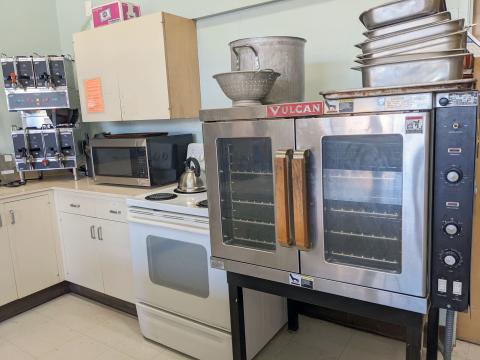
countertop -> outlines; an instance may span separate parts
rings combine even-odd
[[[162,188],[144,188],[121,186],[95,184],[91,178],[84,177],[77,181],[73,180],[72,176],[56,176],[54,177],[47,177],[42,180],[29,180],[25,186],[15,187],[0,187],[0,200],[3,200],[12,197],[27,195],[50,190],[60,190],[71,191],[124,198],[139,196]]]

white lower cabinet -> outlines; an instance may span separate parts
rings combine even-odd
[[[128,224],[106,220],[98,220],[97,234],[100,241],[100,252],[103,280],[106,294],[129,302],[134,303],[134,290],[131,251],[128,228]]]
[[[98,240],[96,239],[95,224],[96,219],[84,216],[65,213],[61,213],[60,224],[64,248],[66,279],[71,282],[102,293],[104,290],[99,254],[98,253]]]
[[[22,298],[60,282],[56,242],[51,204],[49,194],[40,196],[4,203],[4,215],[7,226],[18,297]]]
[[[6,220],[3,211],[3,207],[0,203],[0,306],[16,300],[18,297],[15,280],[9,239]]]
[[[132,266],[130,244],[128,234],[128,227],[126,223],[101,219],[93,217],[61,212],[60,216],[61,236],[63,240],[66,275],[66,279],[71,282],[102,293],[130,302],[134,302]]]

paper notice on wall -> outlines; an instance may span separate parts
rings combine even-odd
[[[104,104],[103,100],[101,78],[95,78],[91,79],[84,80],[84,84],[86,100],[87,110],[88,113],[100,113],[104,112]]]

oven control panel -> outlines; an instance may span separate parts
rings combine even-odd
[[[435,307],[461,311],[467,310],[469,305],[472,229],[474,195],[474,186],[476,151],[476,132],[478,96],[477,92],[459,92],[461,93],[441,94],[437,95],[437,104],[435,112],[435,132],[433,184],[432,243],[431,278],[431,292],[432,302]]]

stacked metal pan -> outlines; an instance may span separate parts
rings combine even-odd
[[[452,20],[450,12],[446,11],[445,0],[398,0],[371,9],[361,14],[360,20],[368,30],[364,34],[368,39],[356,46],[362,50],[362,54],[357,56],[356,62],[362,65],[352,69],[362,71],[363,87],[378,87],[399,86],[461,79],[463,77],[464,59],[467,54],[467,34],[464,19]]]

